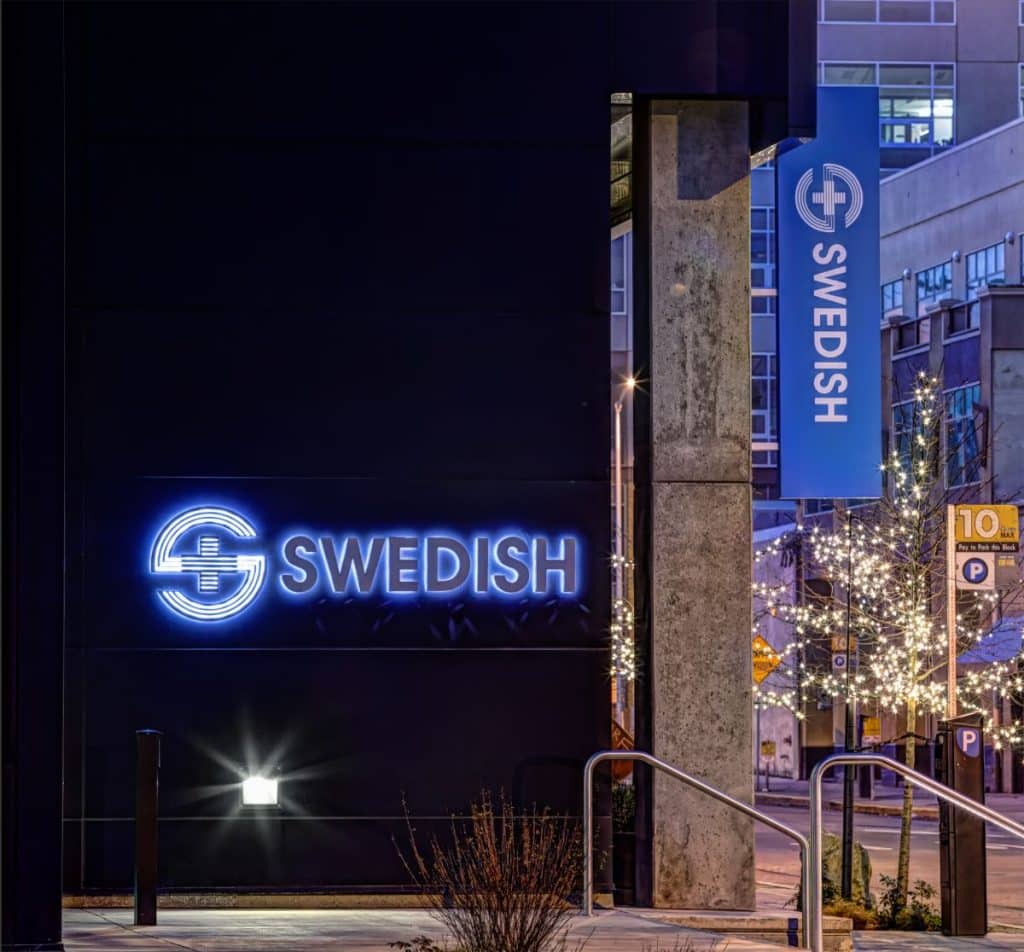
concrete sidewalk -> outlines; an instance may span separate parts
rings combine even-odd
[[[304,952],[393,952],[388,944],[422,935],[443,943],[444,930],[422,910],[162,910],[157,927],[133,927],[131,909],[74,909],[65,911],[64,943],[66,952]],[[667,914],[662,910],[616,910],[596,913],[592,919],[573,917],[570,944],[584,942],[583,952],[776,952],[784,946],[720,936],[667,923],[655,918]],[[887,952],[904,949],[925,952],[947,952],[983,950],[1024,950],[1024,935],[997,934],[981,939],[949,939],[933,933],[854,932],[854,952]]]
[[[64,943],[66,952],[181,952],[391,952],[388,944],[424,935],[442,943],[445,931],[424,910],[161,910],[156,927],[133,927],[131,909],[71,909],[64,913]],[[600,911],[590,918],[572,917],[568,949],[572,950],[576,943],[585,942],[584,952],[725,952],[778,952],[780,946],[720,936],[659,921],[648,911]]]
[[[991,934],[983,938],[948,938],[936,933],[901,933],[874,931],[854,932],[854,949],[858,952],[893,952],[893,950],[919,950],[925,952],[974,952],[976,950],[1024,950],[1024,936],[1004,934]]]
[[[762,805],[805,807],[809,805],[808,782],[781,778],[771,778],[771,790],[767,792],[757,792],[755,802]],[[899,816],[902,811],[903,787],[884,786],[877,782],[874,786],[874,796],[870,799],[856,797],[854,808],[857,813],[882,816]],[[1024,794],[986,794],[986,805],[1018,822],[1024,822]],[[935,797],[923,790],[914,790],[914,818],[938,821],[938,805]],[[823,785],[823,799],[826,809],[834,810],[841,809],[843,790],[842,783],[826,781]]]

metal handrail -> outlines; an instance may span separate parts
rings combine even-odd
[[[829,756],[817,764],[811,774],[809,787],[811,868],[815,871],[809,906],[805,905],[806,912],[804,919],[812,952],[823,952],[822,911],[823,907],[822,886],[822,775],[835,765],[876,765],[885,767],[905,777],[907,781],[932,793],[938,798],[954,804],[974,816],[987,821],[1024,840],[1024,826],[1002,815],[929,777],[910,768],[891,758],[878,754],[839,753]]]
[[[647,753],[638,751],[601,751],[590,757],[584,768],[583,838],[584,842],[584,875],[582,915],[591,916],[593,911],[593,776],[596,766],[603,761],[624,760],[639,761],[664,772],[690,786],[789,837],[799,845],[801,859],[801,895],[804,925],[803,934],[804,948],[808,948],[807,939],[806,918],[811,887],[812,867],[809,863],[809,845],[806,837],[768,815]]]

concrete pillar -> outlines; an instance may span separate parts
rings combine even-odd
[[[652,735],[655,754],[736,797],[752,803],[751,584],[749,228],[749,162],[747,105],[739,102],[654,101],[651,106],[649,133],[650,190],[651,514]],[[753,827],[748,819],[659,773],[653,793],[653,901],[657,907],[744,909],[755,908]]]

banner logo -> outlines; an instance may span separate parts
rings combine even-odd
[[[260,595],[266,576],[266,557],[261,554],[225,554],[222,550],[224,539],[257,539],[256,529],[247,519],[229,509],[217,507],[197,507],[183,512],[172,519],[160,530],[152,546],[150,568],[154,575],[194,575],[193,591],[187,593],[179,588],[162,588],[157,591],[158,597],[171,611],[187,619],[204,622],[224,621],[244,611]]]
[[[878,93],[875,87],[829,86],[818,88],[818,136],[777,156],[778,223],[778,364],[780,497],[786,499],[878,498],[882,493],[879,436],[883,416],[881,402],[881,336],[879,332],[879,175]]]
[[[807,169],[798,181],[795,193],[796,210],[805,224],[821,233],[834,233],[837,229],[837,216],[842,211],[844,228],[850,228],[860,216],[864,202],[864,192],[858,177],[843,165],[825,162],[823,166],[821,190],[813,191],[814,169]],[[808,196],[811,203],[822,210],[822,216],[815,215],[808,203]]]

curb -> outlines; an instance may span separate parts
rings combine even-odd
[[[772,806],[809,807],[809,797],[790,794],[773,794],[769,792],[756,794],[755,805]],[[898,817],[902,815],[902,807],[870,802],[854,801],[854,812],[867,815]],[[916,806],[912,808],[912,815],[914,819],[938,821],[939,810],[937,804],[928,806]],[[842,811],[842,802],[838,800],[828,800],[823,805],[828,811]]]

